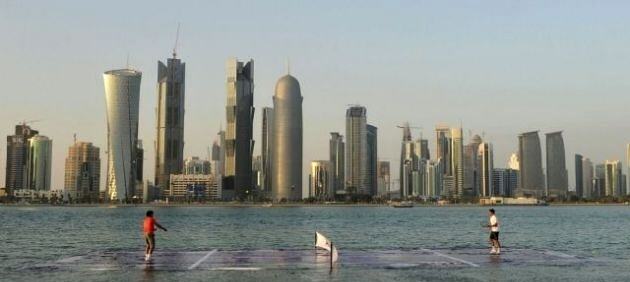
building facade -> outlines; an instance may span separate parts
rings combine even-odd
[[[68,154],[65,163],[64,190],[73,201],[88,203],[96,203],[99,199],[101,167],[100,153],[100,149],[89,142],[75,142],[68,150]]]
[[[616,197],[625,196],[625,189],[623,185],[622,165],[620,161],[616,160],[607,160],[605,163],[605,181],[604,196],[609,197]]]
[[[449,192],[449,196],[450,196],[456,199],[461,199],[463,195],[464,177],[464,166],[463,137],[463,133],[462,128],[451,128],[451,159],[450,164],[451,166],[450,170],[452,174],[454,183],[453,190]]]
[[[254,107],[253,103],[254,93],[254,60],[244,63],[233,58],[227,61],[227,100],[226,109],[227,127],[225,133],[225,151],[223,188],[222,196],[227,199],[246,199],[253,188],[252,177],[252,157],[254,145],[253,134],[253,129]]]
[[[320,200],[328,200],[333,198],[334,194],[331,186],[332,182],[330,176],[330,165],[329,161],[325,160],[320,160],[311,162],[309,180],[309,197],[314,198]]]
[[[547,196],[554,198],[564,198],[568,192],[568,178],[566,166],[565,149],[562,132],[546,133],[546,167],[547,171],[546,175],[547,183]]]
[[[300,85],[296,78],[288,74],[277,80],[273,101],[274,107],[272,147],[272,197],[274,201],[279,201],[283,200],[296,201],[302,199],[302,174],[303,138],[302,105],[303,98],[301,94]]]
[[[391,176],[390,161],[379,161],[377,171],[378,169],[378,176],[377,185],[378,187],[377,196],[383,197],[388,195],[391,190]]]
[[[261,188],[266,195],[271,195],[272,183],[271,177],[272,175],[272,163],[271,159],[272,155],[272,146],[273,142],[272,140],[273,134],[272,130],[273,126],[273,108],[265,107],[262,111],[262,121],[261,156],[261,160],[262,164],[261,175],[262,179]]]
[[[189,175],[193,174],[197,174],[206,175],[211,174],[212,170],[211,166],[211,162],[207,160],[203,160],[198,157],[195,156],[187,158],[184,162],[183,170],[182,174]]]
[[[133,197],[136,186],[138,135],[141,72],[130,69],[109,70],[103,74],[106,100],[108,131],[108,159],[106,192],[108,201],[125,202]]]
[[[492,175],[492,182],[493,187],[496,192],[496,196],[511,197],[515,196],[515,192],[517,188],[518,178],[518,171],[510,168],[494,168]]]
[[[370,124],[366,124],[367,134],[367,175],[367,186],[369,190],[369,194],[376,197],[378,188],[377,186],[378,174],[378,131],[377,127]]]
[[[51,191],[51,177],[52,155],[52,140],[45,136],[41,135],[36,135],[28,139],[27,166],[27,175],[26,182],[27,180],[26,188],[31,190],[40,191]]]
[[[525,196],[540,197],[544,196],[544,179],[542,165],[542,157],[540,141],[538,131],[522,133],[519,137],[519,153],[518,157],[519,163],[519,183],[517,191],[517,196]]]
[[[180,202],[204,201],[211,200],[218,200],[222,198],[221,193],[221,188],[218,180],[215,175],[195,174],[179,174],[179,175],[170,175],[170,187],[168,191],[168,197],[171,201]]]
[[[343,136],[336,132],[330,132],[331,135],[329,143],[329,156],[331,175],[331,179],[332,183],[331,185],[335,195],[345,191],[345,144],[343,140]]]
[[[34,130],[24,123],[25,124],[15,125],[15,134],[7,136],[6,164],[5,169],[6,169],[5,180],[6,193],[9,195],[13,195],[12,191],[26,189],[27,186],[26,181],[28,173],[27,168],[28,140],[39,133],[38,131]]]
[[[493,187],[493,175],[494,170],[493,157],[493,148],[491,143],[483,142],[479,144],[478,149],[479,185],[478,185],[481,197],[485,197],[500,196],[501,194],[500,187]]]
[[[178,174],[182,173],[184,162],[183,152],[184,148],[184,126],[185,104],[185,63],[176,57],[176,53],[173,51],[173,57],[168,59],[166,64],[158,60],[157,92],[156,125],[156,138],[155,171],[154,184],[163,190],[169,187],[169,179],[171,174]]]
[[[370,191],[369,183],[368,164],[368,156],[366,108],[361,106],[353,106],[346,110],[346,143],[345,156],[346,166],[345,170],[346,184],[346,193],[360,195],[369,195]]]

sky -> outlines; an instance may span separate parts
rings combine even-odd
[[[102,72],[125,67],[128,56],[130,66],[143,72],[141,91],[139,136],[145,144],[145,179],[153,179],[157,62],[170,56],[175,43],[177,24],[181,24],[177,53],[186,64],[185,156],[204,156],[225,119],[225,62],[230,57],[255,60],[255,139],[260,140],[261,107],[271,106],[275,82],[286,73],[286,61],[290,60],[291,72],[300,82],[303,97],[304,131],[304,188],[308,185],[308,167],[311,160],[328,159],[329,132],[345,132],[345,110],[351,103],[367,107],[367,122],[379,127],[378,158],[393,163],[392,179],[398,178],[401,132],[396,126],[407,121],[418,128],[412,134],[428,138],[433,155],[436,123],[463,125],[466,144],[471,133],[483,135],[484,140],[494,144],[494,167],[505,167],[510,154],[517,149],[517,134],[540,129],[544,155],[544,132],[563,130],[571,188],[574,182],[573,155],[579,152],[597,163],[609,159],[620,159],[626,166],[625,145],[630,142],[630,127],[627,108],[630,102],[630,22],[628,1],[465,1],[116,1],[56,1],[0,0],[0,136],[13,135],[14,125],[25,120],[41,120],[31,126],[53,139],[52,189],[63,188],[64,161],[75,132],[79,140],[92,142],[101,148],[102,177],[105,181],[107,130]],[[6,148],[0,148],[0,172],[5,170]],[[4,185],[4,173],[0,173],[0,186]],[[254,153],[261,152],[258,142]]]

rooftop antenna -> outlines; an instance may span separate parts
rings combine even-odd
[[[172,52],[173,58],[176,58],[177,54],[176,50],[177,48],[179,36],[180,27],[180,23],[178,23],[176,35],[176,38],[175,43],[173,49],[173,54]]]
[[[290,60],[287,56],[286,61],[286,67],[287,75],[290,75]]]
[[[73,135],[74,144],[78,143],[77,142],[77,135],[75,132]]]
[[[129,66],[129,52],[127,52],[126,63],[126,68],[129,69],[130,69]]]

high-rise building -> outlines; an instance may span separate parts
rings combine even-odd
[[[343,140],[343,136],[336,132],[331,132],[331,137],[329,142],[330,168],[331,173],[332,189],[335,195],[339,192],[346,190],[344,185],[345,179],[345,144]]]
[[[266,199],[268,194],[263,191],[262,188],[263,182],[263,178],[262,174],[263,168],[262,155],[258,155],[253,158],[252,170],[253,184],[255,188],[255,194],[256,198],[260,199],[261,198]]]
[[[157,90],[157,106],[156,111],[157,117],[156,127],[157,127],[155,163],[155,180],[154,185],[159,187],[164,190],[169,188],[169,180],[171,174],[182,174],[183,164],[184,133],[185,97],[185,64],[178,59],[174,49],[172,58],[168,58],[166,65],[162,61],[158,61]]]
[[[379,161],[378,164],[378,181],[377,179],[378,185],[378,189],[377,195],[382,197],[389,194],[389,193],[391,189],[391,179],[390,162],[386,161]]]
[[[546,167],[547,171],[546,175],[547,179],[547,197],[561,198],[565,197],[568,191],[568,177],[566,168],[565,149],[561,130],[559,132],[546,133]]]
[[[5,185],[7,190],[7,194],[12,195],[12,191],[17,190],[26,189],[27,167],[28,140],[39,133],[37,131],[32,129],[24,123],[25,124],[15,125],[15,134],[7,136],[7,145]]]
[[[138,131],[141,72],[130,69],[109,70],[103,74],[107,109],[108,133],[108,161],[106,193],[108,200],[124,202],[133,197],[136,184],[137,163]]]
[[[198,157],[195,156],[187,158],[184,162],[183,172],[182,174],[188,175],[195,174],[199,174],[204,175],[211,174],[211,162],[207,160],[203,160]]]
[[[254,91],[254,60],[244,63],[233,58],[228,60],[227,65],[227,100],[226,109],[227,127],[225,133],[225,154],[223,187],[222,196],[227,199],[245,199],[253,188],[252,177],[252,155],[254,146],[253,133],[253,129],[254,107],[253,103]]]
[[[373,196],[377,195],[378,164],[378,131],[377,127],[370,124],[366,124],[367,134],[367,182],[367,186],[369,190],[369,194]]]
[[[303,98],[301,94],[300,85],[297,79],[288,74],[279,79],[276,84],[275,93],[273,99],[274,107],[272,147],[272,197],[274,201],[286,200],[293,201],[302,200],[302,176],[303,136],[302,104]]]
[[[519,163],[519,183],[517,191],[517,196],[525,196],[542,197],[544,194],[544,179],[542,165],[542,157],[540,141],[538,131],[521,133],[519,136],[519,153],[518,157]]]
[[[616,197],[625,196],[622,186],[623,185],[622,172],[622,165],[620,161],[616,160],[607,160],[605,163],[605,185],[604,196],[611,197]]]
[[[142,140],[138,140],[136,144],[135,153],[136,151],[135,163],[134,161],[135,167],[135,184],[132,191],[132,197],[141,198],[143,191],[143,174],[144,152]],[[161,192],[161,187],[160,190]]]
[[[471,196],[477,196],[480,194],[479,183],[480,183],[479,176],[479,169],[478,152],[479,146],[482,142],[482,138],[478,135],[474,135],[469,143],[464,146],[464,195]]]
[[[51,185],[51,175],[52,153],[52,140],[45,136],[41,135],[36,135],[28,139],[27,166],[27,189],[39,191],[50,191]]]
[[[586,199],[590,199],[594,197],[594,190],[593,186],[594,172],[593,163],[587,158],[583,158],[582,163],[582,170],[583,168],[582,177],[582,183],[583,190],[579,197],[585,198]]]
[[[583,198],[584,196],[584,167],[583,169],[584,160],[583,156],[579,154],[575,154],[574,160],[575,166],[575,194],[578,199]]]
[[[443,168],[442,173],[445,175],[452,175],[451,168],[451,135],[450,137],[451,130],[448,125],[440,124],[435,127],[436,133],[436,160],[441,160]]]
[[[400,197],[403,199],[413,195],[414,186],[413,181],[413,172],[417,167],[418,160],[417,158],[417,154],[421,149],[416,150],[416,143],[412,141],[412,136],[410,127],[409,123],[405,123],[403,127],[402,126],[403,132],[401,146],[401,155],[399,164],[400,164],[399,172],[400,176]]]
[[[593,182],[593,197],[596,198],[602,197],[606,196],[606,165],[604,164],[599,164],[595,165],[595,176]]]
[[[92,203],[98,202],[100,187],[100,169],[101,165],[100,154],[100,149],[89,142],[75,142],[68,150],[68,155],[65,162],[64,190],[73,201]]]
[[[356,194],[367,195],[370,193],[368,170],[368,154],[366,112],[366,108],[361,106],[353,106],[346,110],[346,142],[345,155],[346,167],[345,171],[346,183],[346,192],[349,194]]]
[[[494,168],[492,174],[492,182],[493,190],[497,193],[493,196],[499,196],[510,197],[514,196],[515,190],[517,189],[518,177],[518,171],[510,168]]]
[[[273,126],[273,108],[269,107],[264,107],[262,111],[262,127],[261,150],[261,160],[262,164],[261,175],[262,179],[261,188],[265,194],[270,195],[271,193],[272,184],[271,175],[272,177],[271,169],[272,163],[271,159],[272,155],[272,138],[273,134],[272,130]]]
[[[462,128],[451,128],[451,170],[454,181],[454,190],[449,193],[453,198],[460,199],[463,195],[464,173],[463,141],[463,135]]]
[[[483,142],[479,144],[478,150],[479,184],[480,197],[484,197],[499,196],[501,195],[500,187],[493,187],[493,178],[492,174],[494,170],[493,161],[493,148],[491,143]]]
[[[436,197],[440,195],[441,191],[440,192],[442,181],[442,176],[441,165],[437,162],[431,161],[427,161],[425,168],[425,173],[426,177],[425,178],[426,196],[431,197]]]
[[[221,176],[225,175],[225,156],[226,156],[225,152],[226,146],[225,131],[221,130],[217,133],[217,146],[213,146],[213,150],[218,148],[218,158],[215,159],[213,154],[213,159],[216,163],[215,167],[216,175],[220,175]],[[221,178],[217,178],[222,184],[222,176]]]
[[[330,199],[334,196],[333,192],[331,188],[330,169],[329,161],[325,160],[319,160],[317,161],[311,161],[311,167],[309,181],[309,197],[315,198],[321,200],[325,200]]]

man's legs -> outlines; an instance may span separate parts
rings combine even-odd
[[[153,234],[149,234],[149,240],[150,244],[149,251],[149,255],[152,255],[153,252],[155,247],[155,235]]]

